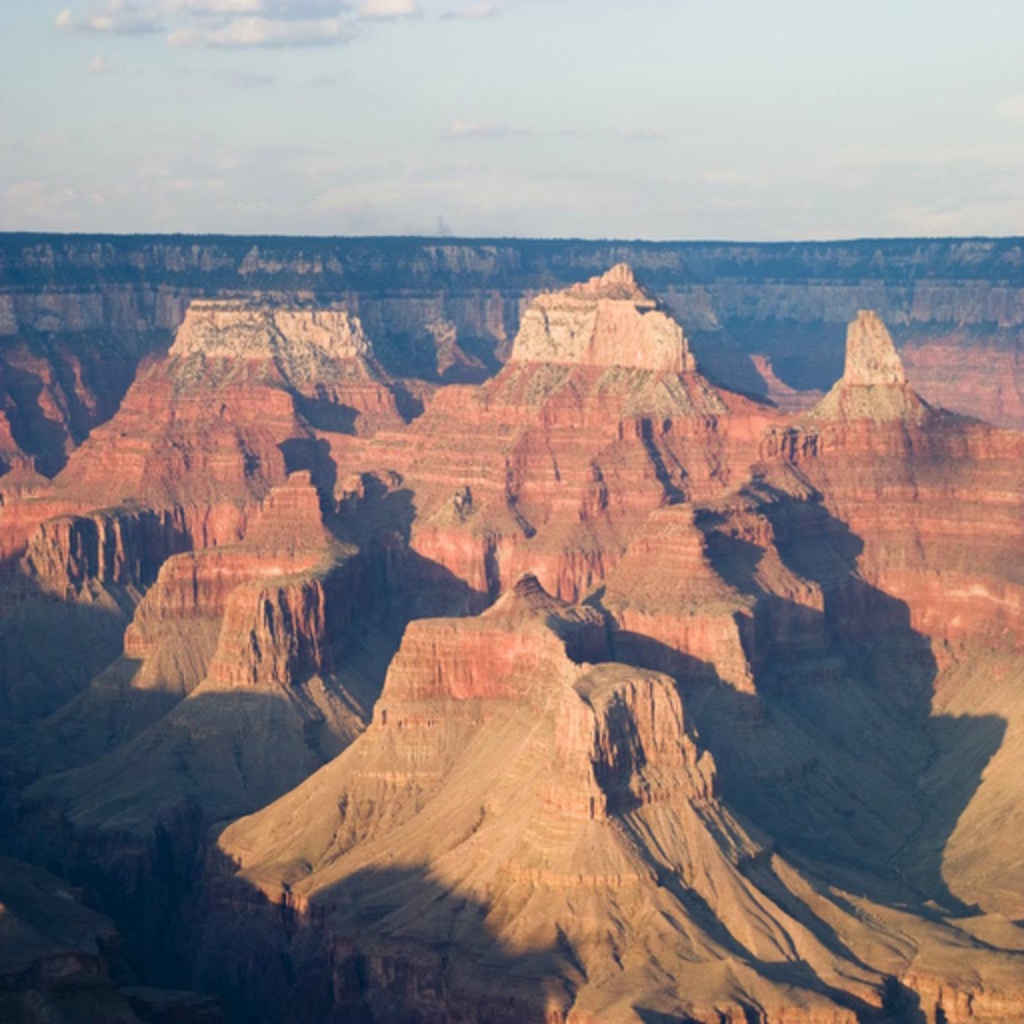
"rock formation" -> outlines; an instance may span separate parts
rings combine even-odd
[[[814,416],[826,420],[873,420],[883,422],[898,419],[922,419],[930,413],[930,407],[908,387],[905,371],[888,331],[876,313],[862,310],[848,328],[844,374],[814,410]]]
[[[629,266],[620,263],[601,276],[562,292],[538,296],[524,314],[509,362],[536,362],[560,365],[614,366],[670,373],[693,371],[696,365],[679,324],[657,308],[657,304],[641,291]]]
[[[239,867],[238,879],[220,881],[217,900],[230,901],[241,880],[296,914],[295,931],[279,937],[296,977],[329,970],[337,978],[361,963],[363,1004],[378,1020],[397,1021],[415,1012],[474,1020],[643,1021],[651,1013],[697,1021],[777,1019],[852,1021],[893,1002],[892,979],[906,972],[925,991],[935,976],[923,965],[944,945],[958,948],[968,971],[947,986],[937,1005],[973,1004],[980,1014],[999,1010],[999,985],[1010,983],[1022,964],[1010,953],[986,957],[982,943],[896,915],[835,890],[827,894],[752,835],[720,802],[713,758],[695,742],[684,705],[668,676],[609,662],[592,667],[569,656],[600,656],[593,611],[564,607],[528,577],[477,620],[424,620],[409,629],[391,668],[370,729],[342,756],[282,800],[225,830],[218,845]],[[224,973],[245,971],[251,951],[245,946],[220,953]],[[854,960],[841,953],[847,945],[866,952]],[[338,1011],[329,1001],[319,1005],[320,1015]],[[205,941],[217,946],[215,926]]]
[[[846,385],[875,386],[901,386],[906,384],[906,376],[888,331],[878,314],[873,311],[860,310],[848,329],[845,366],[842,380]]]
[[[340,304],[359,317],[392,375],[478,381],[506,358],[529,298],[626,261],[682,321],[706,372],[728,387],[801,408],[805,392],[826,389],[842,368],[842,329],[858,308],[876,308],[891,326],[918,390],[928,402],[1008,426],[1024,427],[1021,343],[1024,308],[1020,239],[904,240],[779,245],[554,241],[446,242],[423,240],[138,238],[6,235],[0,239],[0,404],[12,428],[8,465],[31,465],[51,477],[90,431],[113,415],[142,358],[166,350],[192,299],[236,297],[254,292],[290,304],[315,294],[319,302]]]
[[[421,290],[373,293],[376,242],[343,265],[328,245],[289,263],[271,246],[145,249],[181,285],[175,294],[128,300],[109,315],[183,321],[166,356],[148,355],[115,414],[66,449],[67,464],[50,482],[32,471],[36,444],[13,400],[0,451],[9,462],[0,508],[0,847],[79,883],[130,938],[124,960],[140,981],[217,993],[237,1020],[635,1022],[992,1024],[1017,1018],[1024,1003],[1024,880],[1014,845],[990,839],[1022,828],[1023,436],[948,413],[920,397],[880,316],[861,311],[849,327],[844,373],[812,408],[781,409],[710,382],[686,340],[726,330],[716,311],[747,308],[747,284],[718,282],[714,296],[676,288],[662,306],[623,265],[567,288],[536,291],[526,270],[503,292],[511,248],[450,245],[415,253],[407,272]],[[202,1020],[197,1002],[103,983],[120,1013]],[[94,300],[61,295],[52,309],[26,293],[0,325],[94,319]],[[390,359],[401,353],[465,383],[487,367],[490,380],[446,386],[392,380],[378,364],[377,329]],[[344,302],[313,309],[270,283],[345,279]],[[184,302],[201,265],[214,292],[239,274],[265,296]],[[789,284],[763,300],[790,325],[812,299]],[[733,250],[692,251],[694,279]],[[482,292],[440,294],[449,275],[469,275]],[[695,331],[668,315],[689,294]]]
[[[381,433],[360,450],[346,449],[346,455],[367,470],[385,465],[415,499],[417,515],[411,529],[413,549],[458,576],[479,593],[493,596],[528,571],[559,597],[575,601],[599,584],[647,513],[663,504],[723,493],[757,456],[758,435],[773,411],[716,389],[696,371],[681,329],[639,290],[630,272],[617,268],[574,289],[541,296],[525,315],[510,361],[498,375],[479,388],[448,387],[437,394],[411,431]],[[452,422],[473,423],[472,433],[452,432]],[[629,365],[608,365],[620,353]]]

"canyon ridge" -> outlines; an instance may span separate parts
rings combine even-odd
[[[16,1021],[662,1024],[998,1024],[1024,1016],[1024,361],[1024,258],[1019,240],[894,241],[775,245],[5,236],[0,252],[0,1018]]]

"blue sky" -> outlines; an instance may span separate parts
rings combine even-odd
[[[153,231],[312,234],[428,234],[775,240],[875,236],[1024,233],[1024,4],[1017,0],[899,0],[838,3],[830,0],[73,0],[1,0],[0,5],[0,230]]]

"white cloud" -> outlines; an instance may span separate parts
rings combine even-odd
[[[273,19],[294,20],[326,18],[338,15],[352,6],[351,0],[163,0],[163,9],[169,13],[217,17],[247,15],[257,15]]]
[[[277,47],[331,45],[349,41],[356,33],[350,20],[340,17],[317,19],[279,20],[258,16],[234,18],[225,22],[192,24],[173,31],[168,38],[169,45],[180,47],[211,47],[216,48]]]
[[[72,29],[80,31],[133,35],[150,33],[162,30],[157,8],[153,5],[140,4],[129,0],[108,0],[105,4],[92,10],[81,17],[76,18],[70,8],[63,9],[54,20],[55,27],[64,30]]]
[[[52,23],[57,29],[134,35],[167,31],[167,42],[172,46],[226,48],[330,45],[349,41],[356,33],[353,0],[106,0],[100,6],[94,5],[79,16],[70,7],[61,10]],[[379,5],[380,11],[367,13],[367,17],[398,17],[417,12],[414,0],[368,0],[367,6]]]
[[[416,0],[364,0],[358,10],[359,17],[367,19],[393,19],[415,17],[421,13]]]
[[[495,139],[499,138],[520,137],[528,134],[525,130],[504,124],[483,122],[472,122],[461,120],[452,122],[442,136],[447,139],[488,138]]]
[[[457,19],[479,20],[493,17],[501,11],[498,3],[485,1],[467,4],[459,8],[444,12],[441,16],[442,20]]]
[[[167,6],[170,11],[175,12],[183,11],[198,14],[229,15],[252,14],[258,14],[262,12],[264,5],[260,0],[170,0]]]
[[[105,57],[98,55],[92,59],[86,67],[86,71],[91,74],[106,74],[114,71],[118,68]]]

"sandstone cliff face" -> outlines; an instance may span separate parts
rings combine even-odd
[[[563,292],[538,296],[524,314],[509,361],[572,365],[620,366],[667,373],[693,371],[696,365],[689,351],[681,327],[641,291],[628,265],[620,264],[601,276]]]
[[[170,554],[185,547],[188,542],[186,517],[177,510],[159,511],[125,509],[112,512],[96,512],[89,515],[56,517],[43,522],[31,540],[23,561],[24,568],[46,590],[70,599],[88,582],[143,587],[153,580],[162,561]]]

